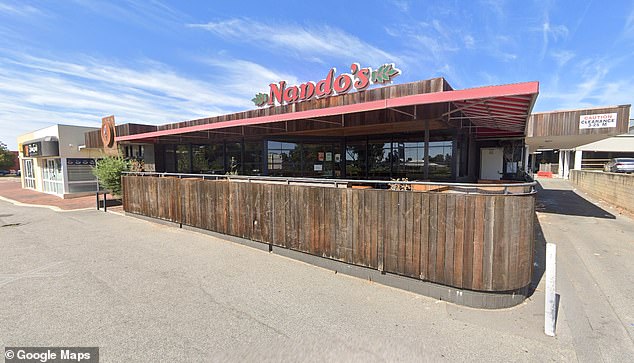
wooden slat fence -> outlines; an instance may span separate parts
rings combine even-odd
[[[123,176],[124,211],[130,212],[258,241],[356,265],[460,288],[483,291],[511,291],[527,286],[531,279],[533,251],[534,195],[494,195],[316,187],[311,186],[188,179],[169,177]]]

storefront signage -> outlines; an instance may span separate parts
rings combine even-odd
[[[310,81],[297,86],[296,85],[288,86],[286,81],[281,81],[269,85],[269,93],[258,93],[252,100],[257,107],[289,104],[309,100],[315,98],[323,98],[338,94],[346,94],[354,88],[358,91],[366,90],[372,84],[381,84],[391,83],[392,79],[401,74],[401,71],[395,67],[393,63],[382,65],[375,70],[369,67],[363,68],[357,63],[353,63],[350,68],[350,73],[343,73],[336,76],[336,69],[332,68],[324,79],[317,82]]]
[[[41,150],[42,146],[41,142],[33,142],[35,143],[24,144],[23,147],[23,153],[24,157],[29,157],[40,156],[41,154]]]
[[[101,137],[103,144],[105,148],[112,148],[114,144],[116,134],[115,133],[115,121],[114,116],[108,116],[103,118],[102,117]]]
[[[617,125],[617,113],[607,113],[609,114],[604,114],[584,115],[580,116],[579,128],[582,129],[607,128],[615,128]]]

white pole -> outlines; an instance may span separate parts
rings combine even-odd
[[[545,326],[544,329],[546,335],[551,336],[555,336],[557,312],[556,289],[556,245],[552,243],[547,243],[546,248],[546,279],[545,302],[545,318],[544,322]]]

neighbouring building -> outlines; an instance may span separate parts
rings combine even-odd
[[[535,113],[530,116],[528,120],[526,143],[531,158],[530,162],[531,168],[535,172],[539,170],[550,172],[563,178],[568,178],[571,169],[584,170],[602,170],[604,165],[610,158],[619,157],[634,157],[634,137],[628,133],[630,121],[630,111],[631,105],[622,105]]]
[[[59,124],[18,136],[19,156],[22,171],[21,175],[22,187],[55,195],[64,198],[79,196],[95,193],[99,189],[96,177],[91,173],[97,159],[104,157],[103,151],[86,148],[84,144],[85,134],[98,128],[63,125]]]

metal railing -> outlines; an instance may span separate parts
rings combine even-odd
[[[227,174],[200,174],[157,172],[123,172],[124,175],[137,176],[169,177],[186,178],[199,178],[205,180],[223,180],[239,182],[270,183],[293,185],[318,186],[341,188],[351,187],[402,190],[437,192],[458,192],[468,194],[491,194],[520,195],[535,194],[537,182],[497,183],[465,183],[386,180],[335,179],[317,178],[295,177],[251,176]]]

